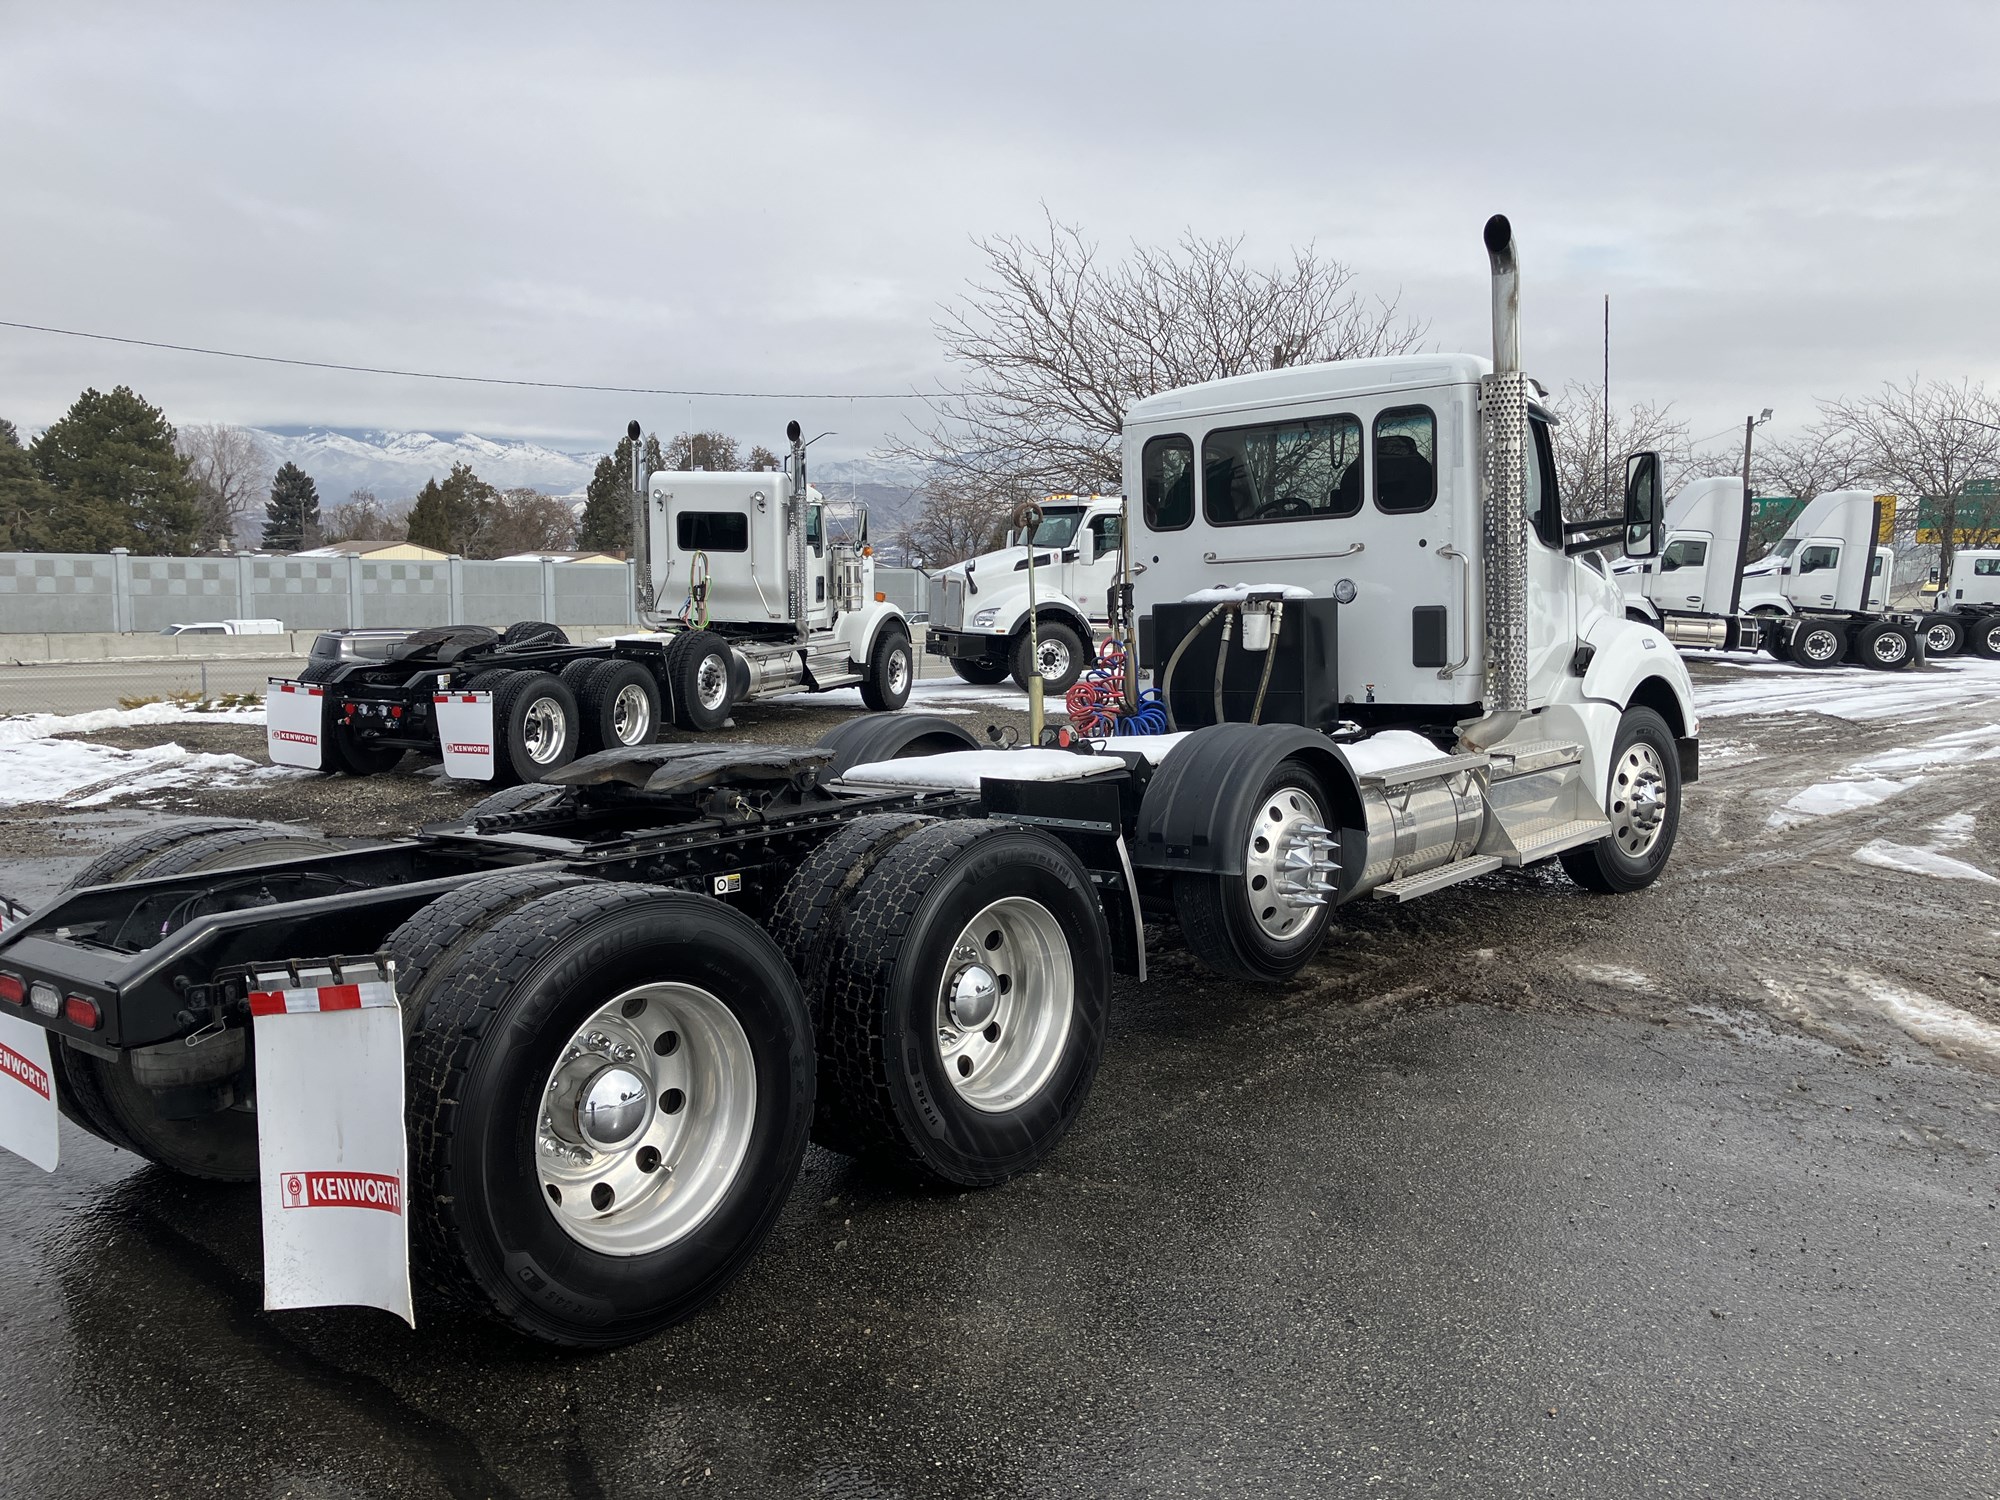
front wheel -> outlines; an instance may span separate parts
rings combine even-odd
[[[1919,627],[1924,635],[1927,658],[1938,659],[1956,655],[1966,644],[1966,632],[1960,621],[1951,615],[1934,613],[1923,617]]]
[[[898,630],[883,627],[871,652],[861,691],[865,705],[873,711],[892,711],[900,709],[908,701],[914,681],[914,656],[911,640]]]
[[[1666,865],[1676,837],[1681,805],[1681,783],[1678,747],[1665,720],[1652,709],[1637,707],[1626,710],[1614,741],[1604,807],[1612,827],[1608,837],[1558,856],[1564,869],[1579,885],[1602,894],[1634,892],[1653,883]]]
[[[1074,628],[1060,621],[1048,620],[1037,622],[1034,650],[1031,657],[1028,635],[1025,628],[1016,640],[1011,655],[1011,671],[1018,685],[1026,692],[1032,675],[1040,675],[1044,682],[1044,693],[1051,696],[1062,694],[1077,680],[1087,661],[1083,640]]]
[[[1968,645],[1974,654],[1984,659],[2000,659],[2000,614],[1986,616],[1975,624],[1967,634]]]
[[[740,1272],[773,1228],[805,1155],[814,1077],[811,1022],[798,983],[771,939],[740,914],[709,898],[630,884],[591,884],[560,889],[508,909],[416,987],[409,1052],[412,1226],[419,1270],[432,1285],[543,1341],[603,1348],[643,1338],[705,1306]]]
[[[1338,837],[1327,822],[1332,800],[1317,774],[1302,761],[1287,758],[1268,775],[1246,826],[1237,832],[1243,851],[1242,873],[1180,874],[1174,880],[1174,901],[1182,935],[1199,961],[1224,976],[1260,983],[1282,982],[1296,975],[1318,950],[1330,925],[1332,891],[1329,879]]]

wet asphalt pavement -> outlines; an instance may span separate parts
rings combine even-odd
[[[1705,766],[1667,879],[1636,898],[1592,898],[1549,870],[1491,877],[1408,906],[1346,911],[1324,958],[1295,986],[1253,993],[1213,983],[1169,941],[1148,986],[1120,985],[1103,1074],[1077,1128],[1042,1172],[984,1194],[922,1193],[816,1149],[775,1237],[738,1285],[698,1319],[628,1351],[579,1359],[434,1316],[413,1333],[376,1312],[260,1312],[255,1193],[186,1184],[66,1128],[59,1176],[0,1159],[0,1495],[19,1495],[1236,1495],[1995,1495],[2000,1476],[2000,904],[1997,763],[1937,752],[1915,773],[1896,754],[2000,722],[2000,673],[1980,691],[1871,720],[1785,710],[1709,718]],[[12,884],[39,898],[107,838],[156,813],[25,813],[0,834]],[[1905,787],[1879,804],[1770,826],[1789,798],[1888,756]],[[440,817],[461,793],[399,777],[344,807],[350,832]],[[1857,852],[1937,845],[1974,871],[1956,878],[1915,877]]]

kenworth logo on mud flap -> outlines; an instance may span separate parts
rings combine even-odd
[[[0,1073],[13,1078],[46,1099],[51,1097],[49,1074],[32,1061],[4,1045],[0,1045]]]
[[[402,1210],[402,1186],[399,1179],[391,1175],[360,1172],[309,1172],[284,1173],[281,1184],[281,1203],[285,1209],[328,1207],[365,1208],[400,1214]]]

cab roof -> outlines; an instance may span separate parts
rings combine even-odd
[[[1149,424],[1269,406],[1476,382],[1491,371],[1490,360],[1467,354],[1422,354],[1323,362],[1234,376],[1170,390],[1134,403],[1126,412],[1127,425]]]

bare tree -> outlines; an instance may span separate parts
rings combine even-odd
[[[1241,239],[1204,239],[1189,230],[1173,248],[1134,246],[1124,261],[1106,264],[1082,230],[1049,217],[1039,237],[1002,236],[975,242],[987,262],[984,276],[961,301],[944,309],[936,328],[947,358],[965,373],[962,389],[932,399],[930,426],[886,445],[891,455],[921,466],[942,508],[987,500],[995,526],[1017,500],[1051,492],[1115,492],[1123,487],[1119,443],[1124,410],[1135,401],[1168,388],[1299,363],[1399,353],[1417,346],[1427,331],[1391,302],[1364,296],[1354,288],[1352,269],[1309,246],[1294,251],[1289,263],[1265,270],[1244,263]]]
[[[1551,436],[1564,512],[1572,520],[1622,513],[1626,456],[1652,450],[1661,454],[1662,480],[1670,496],[1698,474],[1718,465],[1717,472],[1732,472],[1727,459],[1696,455],[1685,420],[1673,415],[1671,407],[1640,401],[1610,415],[1608,444],[1602,385],[1571,381],[1547,403],[1558,420]]]
[[[1949,577],[1958,529],[1986,530],[1995,523],[1996,499],[1962,494],[1969,481],[1991,481],[2000,471],[2000,403],[1980,382],[1924,380],[1914,374],[1900,385],[1889,381],[1875,396],[1821,402],[1821,426],[1856,453],[1859,475],[1902,496],[1931,496],[1939,509],[1940,577]]]
[[[676,470],[701,470],[711,472],[737,472],[741,469],[738,445],[734,438],[717,430],[691,433],[682,433],[673,438],[663,450],[664,467]]]
[[[334,508],[329,519],[323,525],[324,539],[329,542],[402,540],[407,533],[407,515],[384,506],[370,489],[360,488],[351,492],[347,500]]]
[[[1003,498],[984,490],[931,487],[920,493],[917,511],[898,527],[892,540],[904,555],[905,565],[935,569],[993,549],[998,545],[1009,509]]]
[[[503,491],[490,509],[476,548],[480,556],[500,557],[518,553],[550,553],[570,550],[575,542],[576,515],[564,501],[529,488],[516,488]]]
[[[207,548],[233,543],[243,522],[262,502],[269,489],[274,465],[254,433],[245,427],[220,424],[193,424],[177,429],[176,448],[188,463],[190,476],[198,486],[199,544]]]

